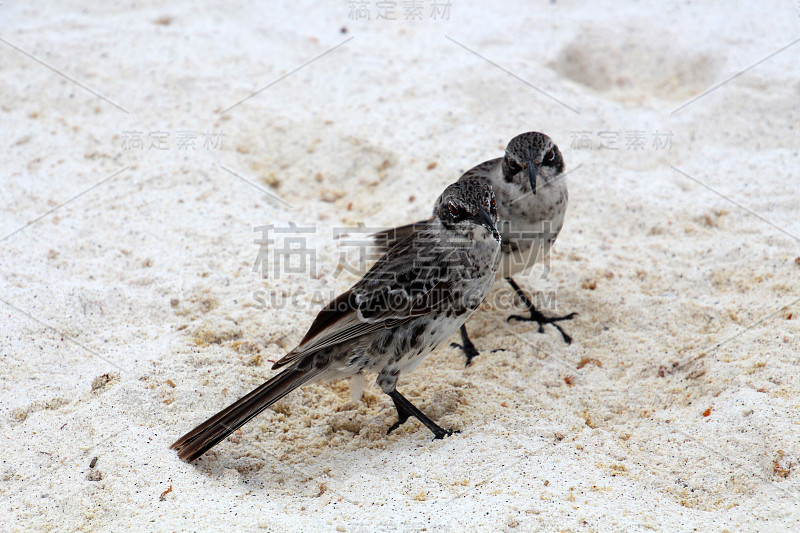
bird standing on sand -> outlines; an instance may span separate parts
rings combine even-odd
[[[512,277],[516,274],[524,271],[546,258],[563,225],[568,200],[567,185],[564,173],[564,162],[559,148],[547,135],[536,132],[527,132],[514,137],[507,145],[504,156],[481,163],[463,174],[459,181],[479,179],[490,185],[496,194],[498,206],[498,225],[502,238],[502,259],[496,276],[506,280],[528,309],[530,316],[511,315],[507,320],[536,321],[539,325],[539,332],[544,332],[544,324],[553,324],[568,345],[573,339],[556,323],[574,318],[578,313],[557,317],[547,317],[538,310]],[[418,222],[376,233],[372,237],[378,249],[384,251],[428,222]],[[461,326],[462,345],[454,344],[465,351],[468,365],[479,353],[467,335],[466,326]]]
[[[377,385],[392,398],[399,420],[388,429],[390,433],[413,415],[439,439],[452,434],[435,423],[396,390],[397,378],[416,367],[429,353],[455,333],[485,298],[494,280],[500,257],[500,237],[497,227],[497,208],[492,188],[482,179],[462,179],[448,187],[440,196],[433,219],[423,224],[412,234],[396,243],[353,287],[329,303],[318,315],[300,344],[274,365],[272,369],[285,368],[282,372],[180,438],[171,446],[184,461],[193,461],[257,415],[295,389],[308,383],[359,375],[365,370],[378,372]]]

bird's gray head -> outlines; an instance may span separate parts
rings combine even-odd
[[[502,165],[503,173],[506,181],[516,183],[524,189],[527,182],[530,186],[532,193],[536,195],[537,185],[537,177],[541,184],[545,185],[561,174],[564,169],[564,162],[560,151],[556,144],[547,135],[537,132],[528,132],[516,136],[508,143]]]
[[[500,241],[500,236],[496,227],[497,221],[497,211],[495,195],[490,185],[481,179],[474,178],[470,179],[463,179],[448,186],[439,198],[436,208],[436,215],[446,227],[464,235],[474,235],[477,228],[485,228],[495,240]]]

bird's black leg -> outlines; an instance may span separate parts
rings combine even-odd
[[[574,312],[564,316],[558,317],[547,317],[537,310],[534,305],[512,278],[505,278],[519,297],[527,307],[530,313],[529,317],[514,315],[509,316],[507,320],[536,321],[539,325],[539,332],[544,333],[544,324],[551,324],[560,332],[564,340],[567,344],[571,344],[572,340],[571,336],[564,332],[557,322],[561,321],[570,320],[578,314]]]
[[[412,413],[407,410],[392,394],[389,394],[392,399],[398,414],[398,421],[391,426],[387,431],[387,435],[396,429],[406,421]]]
[[[480,353],[469,338],[465,325],[462,325],[460,329],[462,340],[462,344],[455,343],[451,343],[451,347],[456,347],[462,349],[465,354],[467,360],[465,366],[469,366],[473,358],[481,354]]]
[[[396,390],[386,393],[391,397],[398,412],[398,421],[388,429],[387,434],[389,434],[396,429],[402,424],[411,416],[415,417],[429,429],[433,432],[435,439],[441,439],[454,433],[440,427],[417,408],[407,399]]]

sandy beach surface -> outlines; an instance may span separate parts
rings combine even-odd
[[[87,2],[7,2],[0,6],[0,198],[0,529],[10,531],[800,531],[800,175],[800,5],[785,0],[727,6],[717,2],[508,2],[493,8],[465,2],[353,2],[226,3],[142,1],[103,5]],[[500,283],[468,324],[481,354],[468,369],[459,350],[443,345],[397,387],[438,423],[461,432],[438,442],[415,420],[386,435],[397,414],[370,377],[362,398],[353,402],[347,381],[309,386],[292,393],[191,466],[167,448],[178,436],[273,375],[270,366],[300,340],[322,304],[358,280],[359,242],[334,236],[425,218],[440,191],[474,164],[502,155],[506,141],[524,131],[545,131],[561,147],[569,174],[570,201],[566,223],[547,265],[516,280],[552,314],[578,312],[564,327],[575,339],[568,347],[553,328],[504,320],[521,309]]]

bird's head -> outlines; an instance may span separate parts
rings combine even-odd
[[[478,178],[463,179],[447,187],[440,197],[436,209],[436,215],[441,221],[444,226],[462,236],[478,237],[479,235],[490,236],[499,242],[500,236],[496,226],[497,222],[497,209],[495,195],[490,185],[483,180]]]
[[[528,132],[516,136],[508,143],[502,163],[503,176],[507,182],[514,182],[524,189],[528,184],[533,195],[537,193],[537,186],[545,186],[562,174],[564,169],[564,162],[559,148],[547,135],[537,132]]]

